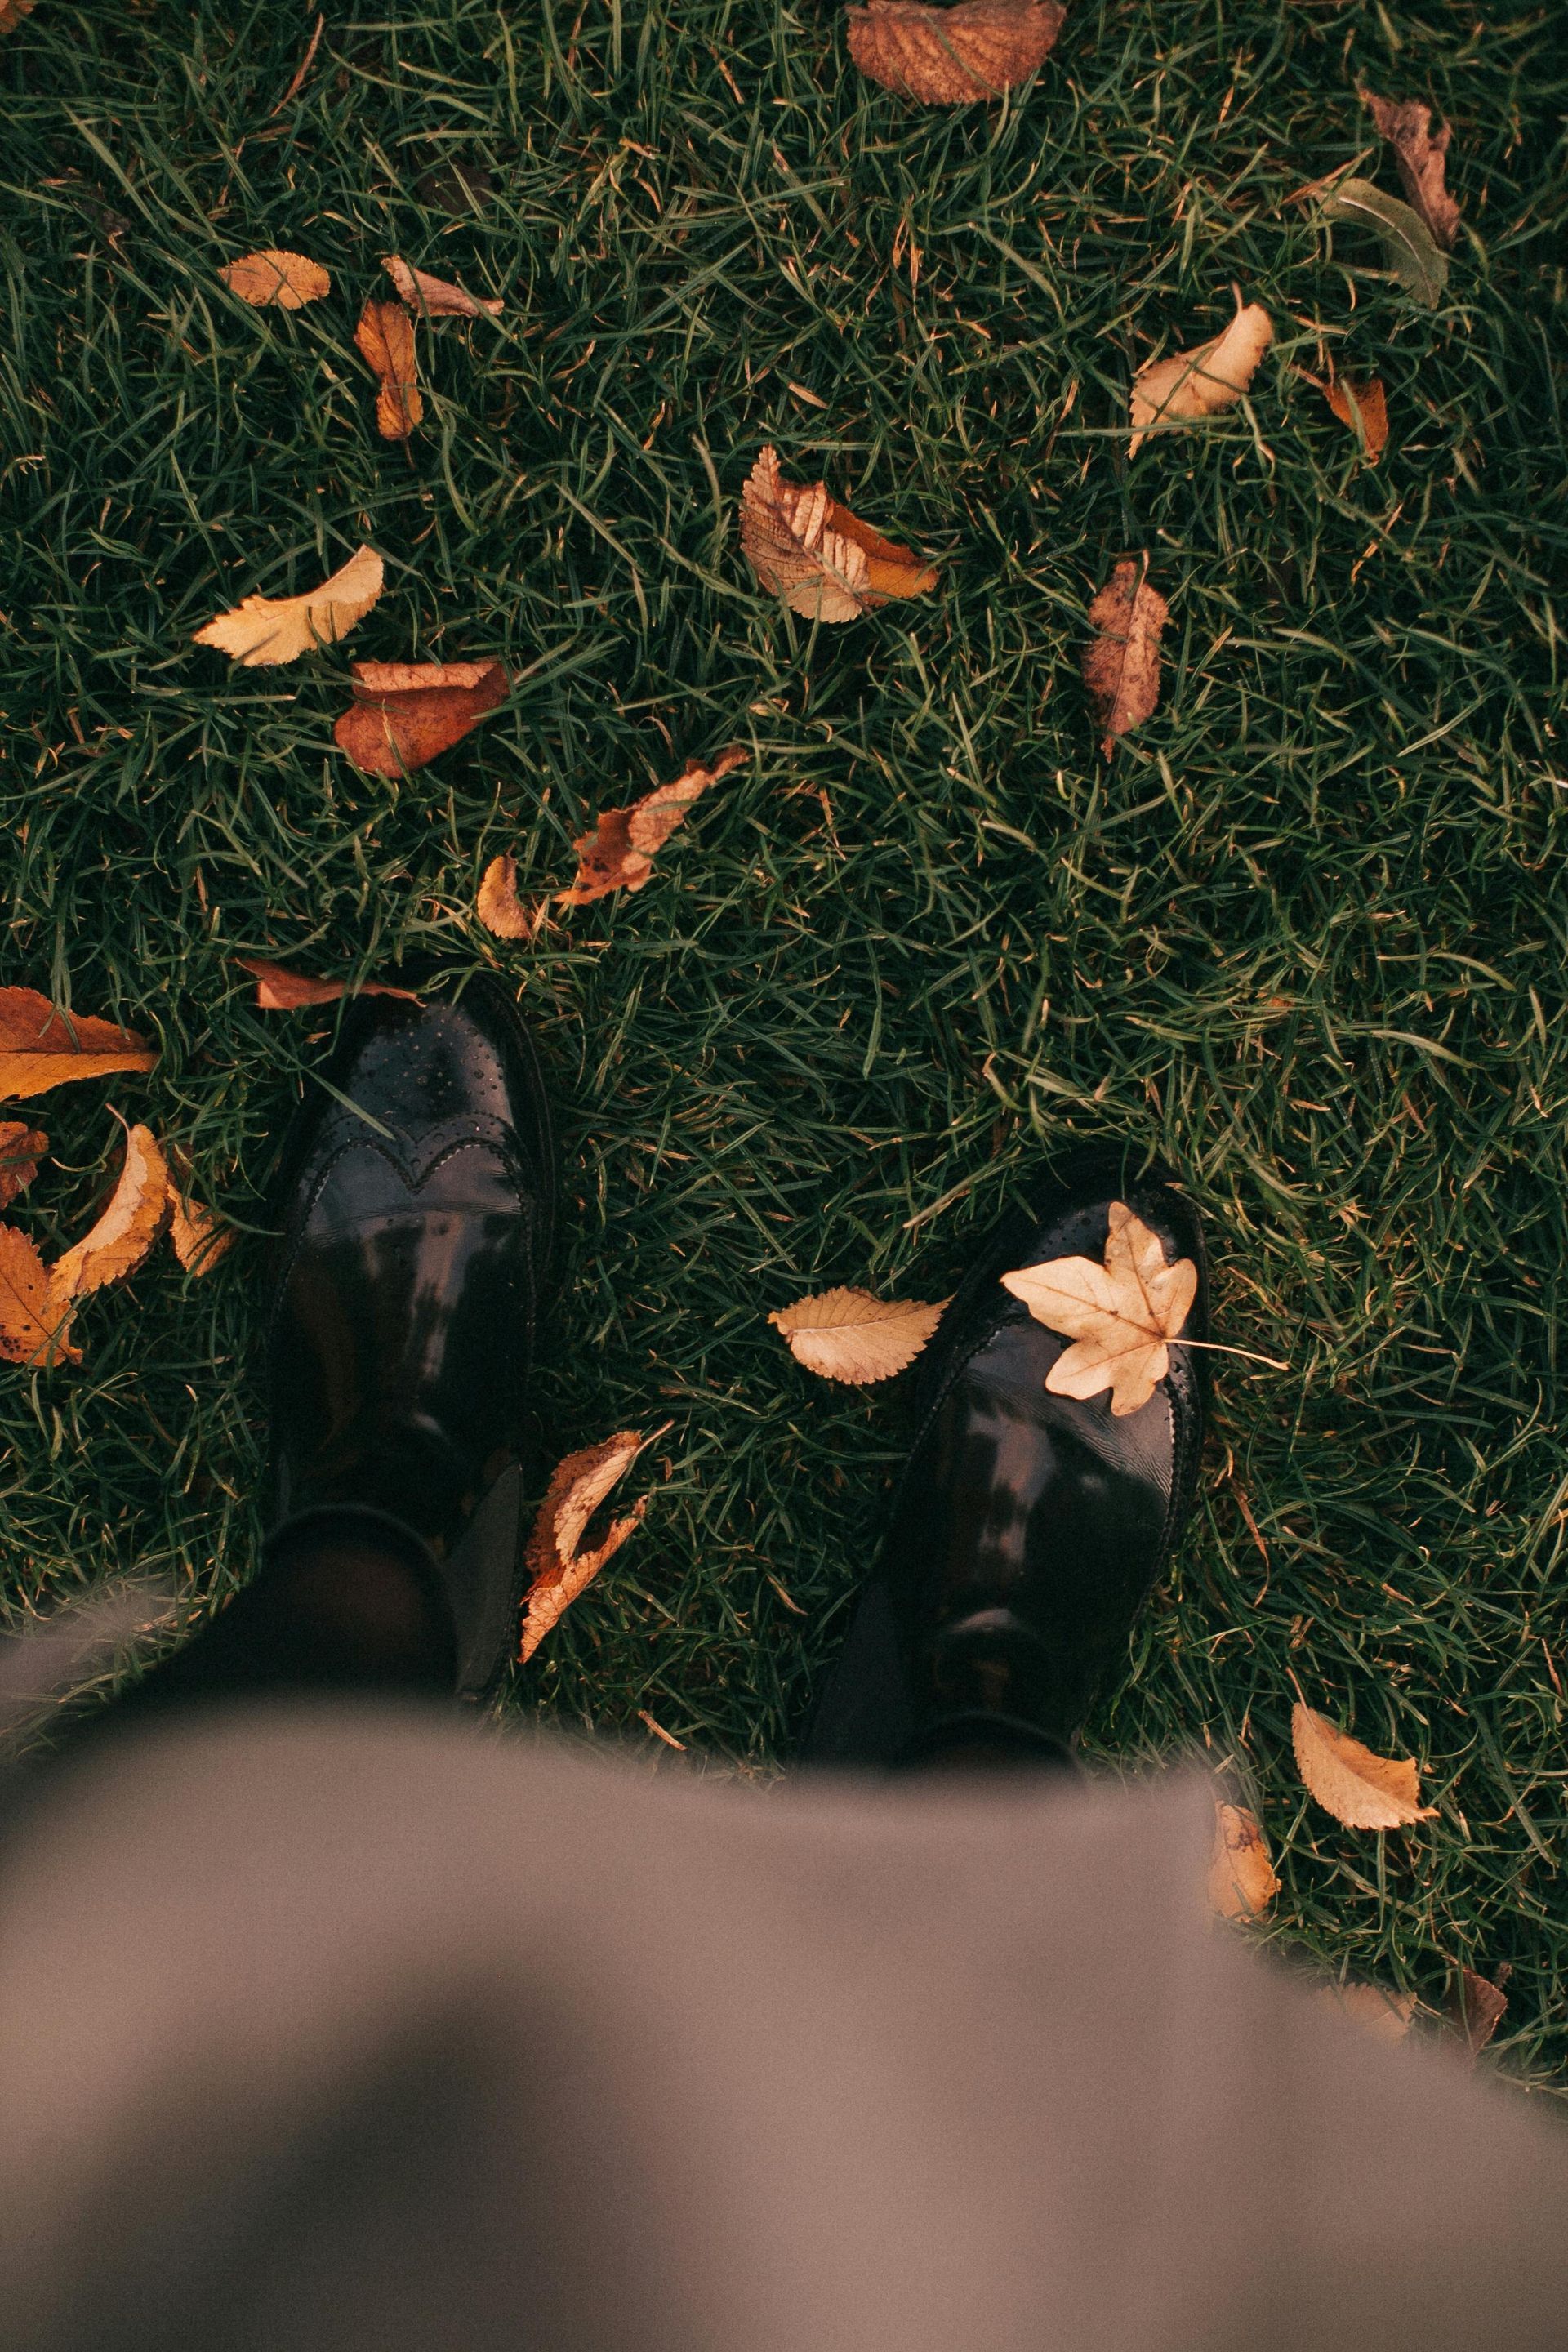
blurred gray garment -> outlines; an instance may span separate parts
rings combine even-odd
[[[1206,1788],[1179,1776],[1143,1791],[1060,1782],[740,1785],[670,1776],[368,1706],[237,1713],[99,1753],[14,1823],[0,1861],[0,2343],[10,2352],[1440,2352],[1557,2346],[1568,2330],[1568,2143],[1552,2120],[1441,2056],[1386,2048],[1211,1927],[1201,1901],[1212,1821]]]

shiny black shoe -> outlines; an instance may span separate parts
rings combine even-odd
[[[549,1116],[535,1054],[512,1003],[489,982],[467,987],[458,1001],[363,997],[346,1013],[338,1044],[286,1144],[275,1212],[281,1229],[269,1338],[271,1431],[278,1516],[268,1552],[380,1522],[394,1550],[416,1542],[433,1561],[455,1622],[458,1696],[477,1702],[496,1690],[516,1640],[521,1579],[521,1444],[540,1297],[552,1255],[556,1185]]]
[[[1002,1273],[1069,1255],[1101,1259],[1112,1202],[1125,1201],[1161,1238],[1168,1259],[1194,1259],[1200,1284],[1184,1329],[1195,1340],[1206,1337],[1207,1291],[1202,1236],[1194,1209],[1162,1176],[1128,1173],[1119,1155],[1081,1155],[1003,1225],[953,1297],[923,1359],[915,1443],[902,1475],[876,1571],[866,1586],[804,1742],[803,1762],[843,1766],[1067,1759],[1102,1679],[1123,1656],[1135,1615],[1165,1567],[1193,1503],[1204,1423],[1204,1357],[1176,1342],[1170,1347],[1168,1374],[1140,1410],[1113,1417],[1108,1391],[1083,1402],[1047,1392],[1044,1379],[1068,1342],[1041,1326],[1001,1285]]]

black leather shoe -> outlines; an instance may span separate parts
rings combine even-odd
[[[1206,1337],[1206,1284],[1201,1232],[1193,1207],[1161,1177],[1126,1174],[1119,1156],[1082,1155],[1002,1226],[953,1298],[923,1359],[915,1443],[901,1478],[877,1570],[864,1591],[804,1743],[804,1761],[826,1765],[916,1764],[947,1758],[1065,1760],[1105,1674],[1122,1657],[1135,1615],[1166,1564],[1192,1505],[1204,1424],[1203,1356],[1173,1343],[1167,1375],[1142,1408],[1113,1417],[1108,1391],[1083,1402],[1047,1392],[1044,1379],[1068,1342],[1034,1320],[1000,1284],[1002,1273],[1066,1255],[1102,1256],[1111,1202],[1123,1200],[1160,1235],[1168,1259],[1194,1258],[1200,1284],[1185,1328],[1194,1339]]]
[[[455,1621],[458,1696],[479,1701],[499,1685],[517,1635],[522,1537],[520,1453],[540,1296],[552,1253],[555,1185],[549,1117],[535,1054],[515,1009],[500,987],[470,984],[457,1002],[363,997],[346,1013],[339,1042],[286,1147],[276,1209],[282,1229],[268,1346],[273,1465],[279,1523],[268,1544],[292,1543],[351,1513],[362,1533],[366,1512],[382,1515],[395,1548],[413,1532],[434,1560]]]

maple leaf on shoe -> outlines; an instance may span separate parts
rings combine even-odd
[[[1069,1256],[1002,1275],[1003,1286],[1024,1304],[1036,1320],[1074,1342],[1053,1363],[1044,1383],[1050,1392],[1086,1401],[1110,1388],[1111,1413],[1121,1418],[1146,1404],[1169,1370],[1168,1344],[1180,1337],[1196,1294],[1199,1272],[1194,1260],[1183,1258],[1168,1264],[1161,1239],[1123,1202],[1111,1203],[1103,1265],[1081,1256]]]
[[[553,1472],[529,1538],[524,1559],[531,1579],[524,1595],[518,1663],[527,1663],[549,1631],[641,1523],[648,1498],[644,1495],[626,1517],[612,1521],[598,1544],[579,1550],[590,1520],[645,1447],[670,1425],[667,1423],[647,1437],[628,1430],[566,1456]]]
[[[891,91],[929,104],[952,105],[980,102],[1004,92],[1036,70],[1054,47],[1067,12],[1056,0],[960,0],[953,6],[923,5],[923,0],[867,0],[866,6],[847,8],[845,21],[851,57],[863,73]]]
[[[1131,437],[1128,455],[1135,455],[1145,437],[1181,425],[1202,422],[1235,404],[1243,397],[1274,334],[1269,313],[1258,304],[1243,306],[1238,301],[1236,314],[1223,333],[1200,346],[1146,363],[1134,377],[1131,393]]]
[[[1321,1714],[1298,1700],[1292,1711],[1292,1741],[1301,1780],[1314,1799],[1341,1823],[1351,1828],[1386,1830],[1436,1817],[1436,1808],[1420,1806],[1418,1769],[1413,1760],[1379,1757]]]
[[[63,1083],[111,1074],[151,1071],[158,1056],[140,1035],[105,1020],[64,1013],[34,989],[15,986],[0,988],[0,1099],[28,1099]]]
[[[851,1384],[871,1384],[899,1374],[925,1348],[949,1301],[879,1300],[861,1287],[837,1286],[770,1314],[767,1319],[781,1333],[798,1362],[823,1378]]]
[[[883,537],[829,496],[823,482],[801,486],[785,482],[780,472],[776,448],[764,446],[747,480],[742,501],[742,545],[763,588],[781,595],[792,609],[808,619],[835,624],[847,622],[890,600],[925,594],[937,584],[938,570]]]
[[[252,593],[237,607],[217,616],[195,634],[194,643],[213,646],[247,667],[287,664],[313,648],[339,641],[369,612],[383,593],[384,561],[371,546],[363,544],[342,566],[316,588],[289,598],[271,599]]]

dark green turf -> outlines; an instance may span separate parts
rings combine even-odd
[[[1553,142],[1568,75],[1551,7],[1076,1],[1056,58],[1007,105],[922,112],[859,80],[827,0],[603,0],[334,9],[300,95],[279,107],[314,18],[274,5],[40,5],[1,47],[4,469],[5,974],[159,1034],[154,1076],[65,1089],[39,1107],[56,1152],[18,1213],[47,1246],[79,1230],[113,1158],[108,1100],[188,1148],[210,1193],[254,1225],[279,1133],[331,1017],[258,1015],[228,956],[268,950],[327,971],[500,966],[540,1027],[567,1135],[567,1278],[542,1395],[554,1446],[667,1418],[646,1527],[523,1680],[521,1701],[644,1738],[638,1709],[698,1750],[764,1768],[783,1752],[868,1556],[901,1431],[898,1391],[838,1391],[796,1370],[763,1318],[808,1287],[842,1280],[939,1297],[1010,1194],[1069,1139],[1126,1136],[1177,1165],[1211,1221],[1220,1337],[1290,1360],[1285,1374],[1224,1361],[1198,1520],[1093,1744],[1133,1760],[1192,1741],[1237,1769],[1281,1857],[1280,1927],[1339,1968],[1444,1995],[1456,1963],[1513,1963],[1509,2063],[1555,2070],[1568,2048],[1562,1382],[1568,751],[1560,742],[1564,154]],[[14,1609],[141,1560],[205,1598],[246,1575],[258,1526],[257,1245],[195,1286],[166,1258],[82,1310],[79,1372],[4,1374],[5,1590]],[[736,547],[736,496],[763,441],[945,567],[937,597],[818,633],[758,594]],[[1465,225],[1443,309],[1415,308],[1352,233],[1330,246],[1291,192],[1352,160],[1398,189],[1354,95],[1358,80],[1448,114]],[[584,819],[735,738],[756,757],[700,809],[647,889],[503,950],[470,919],[483,861],[514,846],[529,884],[565,881]],[[355,775],[331,745],[349,658],[482,655],[525,672],[515,699],[455,753],[402,784]],[[380,442],[352,327],[392,249],[509,299],[505,320],[421,332],[428,416],[406,451]],[[1086,604],[1118,553],[1145,546],[1173,611],[1163,709],[1107,768],[1078,677]],[[1408,1836],[1342,1833],[1300,1795],[1287,1747],[1292,1682],[1376,1747],[1419,1757],[1442,1819]],[[1222,324],[1237,284],[1280,329],[1245,411],[1124,457],[1130,369]],[[188,640],[219,606],[309,585],[368,536],[388,558],[389,592],[343,651],[246,673]],[[245,310],[216,278],[220,263],[264,243],[303,247],[333,270],[332,297],[296,315]],[[1295,370],[1383,375],[1394,438],[1375,471]],[[458,164],[491,177],[482,206],[432,204]]]

